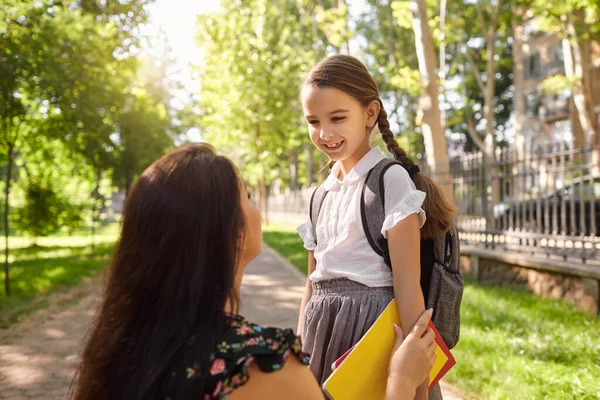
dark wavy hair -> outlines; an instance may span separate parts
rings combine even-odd
[[[122,231],[111,262],[100,308],[89,332],[81,363],[71,389],[70,399],[82,400],[154,398],[168,364],[193,331],[208,352],[215,346],[215,334],[222,326],[227,313],[236,314],[238,302],[234,289],[235,271],[243,238],[244,222],[236,167],[225,157],[218,155],[208,144],[189,144],[169,153],[151,165],[134,184],[127,198],[122,219]]]

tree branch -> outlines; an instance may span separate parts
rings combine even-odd
[[[484,82],[483,82],[481,73],[478,69],[474,59],[471,53],[470,54],[470,49],[468,45],[465,44],[467,43],[463,43],[463,44],[465,48],[465,52],[467,59],[471,65],[473,71],[479,87],[483,94],[484,93],[486,92],[486,88]]]
[[[490,18],[491,18],[488,31],[487,32],[486,36],[486,40],[490,41],[494,41],[495,39],[496,31],[498,23],[498,18],[501,0],[496,0],[496,1],[490,14]]]
[[[480,20],[481,27],[487,39],[487,34],[484,32],[486,32],[484,28],[487,24],[485,20],[485,18],[483,14],[482,6],[479,0],[476,3],[475,1],[475,6],[479,20]]]
[[[501,0],[496,0],[492,13],[491,20],[491,22],[493,26],[493,30],[494,32],[497,25],[497,24]]]
[[[468,114],[466,119],[467,125],[467,132],[469,136],[472,140],[473,142],[479,150],[484,152],[485,150],[485,145],[482,140],[477,133],[474,126],[474,122],[471,115],[469,114]]]

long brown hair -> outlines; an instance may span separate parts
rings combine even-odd
[[[380,98],[377,86],[367,69],[359,60],[353,57],[344,55],[336,55],[326,58],[312,68],[305,80],[303,86],[322,87],[331,87],[342,91],[356,99],[364,108],[374,101],[380,102],[380,110],[377,120],[378,126],[388,150],[401,165],[407,169],[415,165],[404,150],[399,146],[390,127],[387,114]],[[419,172],[411,174],[413,182],[418,189],[426,193],[426,198],[422,207],[427,215],[427,220],[421,231],[422,238],[426,239],[442,237],[452,226],[456,210],[454,203],[448,194],[433,180]]]
[[[227,158],[217,155],[207,144],[189,144],[169,153],[151,165],[133,185],[127,198],[122,218],[122,230],[110,267],[100,310],[92,325],[70,397],[78,400],[154,398],[169,362],[193,332],[208,352],[214,346],[215,334],[223,324],[227,312],[236,313],[238,301],[234,288],[234,276],[245,229],[236,168]]]

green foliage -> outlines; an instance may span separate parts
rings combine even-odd
[[[285,0],[277,4],[264,0],[224,2],[220,11],[201,16],[199,21],[198,40],[205,51],[204,66],[200,71],[202,88],[200,106],[204,113],[200,123],[204,130],[203,137],[236,160],[245,179],[253,186],[268,185],[277,177],[285,176],[290,168],[280,168],[282,160],[289,160],[291,152],[298,152],[308,141],[301,115],[301,110],[298,98],[299,90],[304,75],[315,61],[312,37],[312,24],[302,16],[300,10]]]
[[[569,22],[573,23],[580,39],[588,40],[591,39],[600,40],[600,28],[598,22],[598,16],[600,13],[600,3],[596,0],[567,0],[563,1],[555,0],[546,1],[538,0],[531,0],[527,3],[536,18],[536,26],[543,31],[555,33],[564,38],[567,34],[566,24]]]
[[[22,156],[17,159],[15,176],[16,180],[12,198],[15,209],[11,218],[20,232],[24,232],[35,238],[50,235],[65,225],[71,231],[78,228],[83,222],[83,213],[89,201],[91,170],[81,159],[77,160],[75,156],[69,156],[68,149],[65,144],[58,140],[40,136],[35,142],[24,142],[21,148]],[[61,163],[56,163],[56,159],[60,159]]]
[[[12,294],[9,298],[0,292],[0,329],[18,321],[26,315],[39,308],[46,306],[48,302],[48,296],[58,292],[62,292],[79,283],[84,277],[97,276],[103,271],[108,264],[117,235],[117,225],[111,225],[100,231],[97,240],[98,244],[95,255],[91,256],[89,248],[90,238],[83,232],[70,237],[56,236],[43,238],[37,241],[37,246],[30,246],[30,239],[23,237],[12,237],[10,243],[12,262]],[[0,272],[0,279],[4,279],[3,272]]]
[[[446,88],[446,95],[452,98],[461,98],[460,104],[450,104],[447,113],[447,129],[455,134],[460,133],[464,136],[465,150],[470,151],[477,150],[467,132],[467,118],[471,118],[480,137],[486,136],[482,128],[485,124],[484,105],[485,93],[479,86],[474,69],[480,72],[484,85],[491,79],[486,73],[486,68],[489,57],[494,57],[495,63],[494,90],[494,99],[492,105],[495,142],[500,145],[506,142],[513,101],[512,25],[517,17],[514,10],[519,1],[508,3],[502,1],[497,13],[497,29],[492,33],[496,51],[491,55],[487,53],[488,39],[487,35],[494,9],[494,1],[486,1],[475,3],[467,1],[457,3],[449,2],[446,31],[448,43],[447,59],[449,67],[448,77],[455,77],[453,87]],[[470,57],[465,54],[468,50]]]
[[[118,138],[115,143],[116,151],[115,163],[113,171],[113,181],[117,187],[128,190],[137,176],[153,162],[174,146],[173,142],[174,130],[169,102],[171,98],[164,80],[164,71],[160,71],[160,66],[147,59],[140,72],[140,77],[131,84],[130,92],[125,95],[124,107],[118,118]]]
[[[348,6],[344,1],[340,1],[337,7],[324,7],[319,4],[315,7],[315,17],[316,21],[327,37],[330,45],[339,50],[343,47],[354,37],[354,33],[348,29]]]
[[[575,79],[566,77],[562,75],[555,75],[545,79],[542,84],[542,92],[545,94],[561,94],[566,91],[570,91],[577,83]]]
[[[412,28],[412,18],[409,11],[409,2],[405,1],[382,2],[377,0],[369,0],[367,6],[357,22],[357,32],[365,38],[361,46],[361,58],[367,66],[378,86],[392,125],[392,130],[399,135],[404,149],[414,158],[415,154],[424,152],[423,142],[415,122],[418,98],[422,89],[415,46],[414,35]]]
[[[71,232],[85,222],[95,224],[112,191],[106,184],[114,177],[113,183],[119,188],[128,188],[137,175],[151,162],[174,145],[172,136],[178,135],[171,122],[174,117],[169,105],[171,96],[164,86],[166,68],[161,68],[155,76],[141,75],[142,62],[138,48],[142,39],[138,27],[147,20],[146,0],[134,0],[114,2],[44,0],[33,2],[7,0],[0,3],[0,153],[3,163],[15,166],[10,178],[3,174],[4,187],[15,188],[10,204],[18,207],[9,220],[17,222],[19,228],[35,237],[47,235],[64,226]],[[4,231],[13,231],[8,225]]]
[[[65,204],[59,196],[51,182],[29,181],[25,189],[25,204],[16,210],[15,224],[21,230],[26,232],[35,238],[42,236],[46,236],[57,231],[60,227],[59,215],[63,212],[63,207]]]

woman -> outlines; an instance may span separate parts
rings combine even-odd
[[[289,330],[266,328],[253,324],[237,314],[241,281],[245,267],[260,253],[262,241],[260,212],[248,201],[245,186],[232,162],[218,154],[207,144],[191,144],[173,151],[151,165],[136,182],[129,193],[123,214],[122,229],[109,271],[101,308],[91,328],[71,397],[75,399],[214,399],[281,398],[283,392],[287,399],[323,399],[319,386],[306,366],[309,357],[302,353],[299,339]],[[426,377],[434,358],[433,333],[426,329],[428,314],[424,316],[391,359],[388,389],[392,399],[410,393]]]

